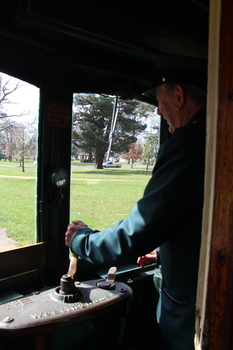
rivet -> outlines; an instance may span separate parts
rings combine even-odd
[[[4,318],[3,322],[4,320],[4,323],[10,323],[14,321],[14,318],[12,317],[8,317]]]

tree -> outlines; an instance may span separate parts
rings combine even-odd
[[[9,115],[5,110],[6,106],[12,103],[10,99],[10,96],[17,90],[24,86],[23,85],[21,81],[0,73],[0,123],[4,118],[21,117],[26,115],[29,113],[21,112],[22,113],[12,115],[12,114]]]
[[[15,131],[16,125],[17,123],[6,118],[7,119],[5,119],[1,121],[0,130],[0,153],[4,155],[4,159],[8,158],[11,162],[15,146]]]
[[[33,128],[30,124],[22,126],[23,125],[18,125],[16,136],[16,141],[15,156],[19,161],[22,168],[23,173],[24,171],[24,164],[25,158],[33,158],[35,161],[36,149],[36,133],[35,128]]]
[[[138,139],[138,141],[131,144],[130,147],[129,152],[124,155],[124,158],[128,160],[128,162],[129,164],[131,159],[131,168],[133,168],[133,163],[137,160],[141,158],[143,150],[143,147],[140,141]]]
[[[148,169],[149,165],[153,165],[155,164],[158,150],[158,130],[156,127],[156,132],[154,133],[148,133],[148,134],[145,138],[145,142],[143,146],[142,160],[145,165],[146,163],[146,170],[145,174],[147,175],[148,173]]]
[[[114,98],[93,94],[87,95],[81,94],[83,95],[76,95],[74,99],[73,134],[73,145],[78,148],[80,148],[87,153],[94,155],[97,169],[101,169],[105,154],[108,149],[111,126],[112,114],[114,103]],[[136,101],[127,101],[119,100],[117,104],[118,113],[118,117],[115,130],[113,136],[112,152],[118,153],[128,152],[131,144],[137,141],[137,135],[145,130],[146,126],[142,121],[146,119],[150,111],[154,111],[155,107],[146,104],[142,104]]]

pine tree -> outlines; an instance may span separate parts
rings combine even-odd
[[[97,169],[102,169],[102,164],[109,145],[109,137],[111,128],[112,114],[114,103],[114,98],[112,97],[93,94],[87,95],[82,94],[80,95],[76,94],[74,100],[73,131],[73,146],[80,148],[87,153],[90,153],[94,155]],[[146,125],[143,121],[148,117],[149,113],[154,111],[155,107],[135,101],[128,101],[118,100],[117,106],[118,112],[118,116],[115,130],[113,136],[112,151],[119,154],[123,152],[128,152],[131,144],[137,141],[137,136],[146,129]]]

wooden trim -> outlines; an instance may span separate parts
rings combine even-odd
[[[216,163],[215,174],[214,192],[213,205],[213,214],[210,219],[212,226],[211,238],[209,244],[210,249],[209,254],[209,264],[207,284],[206,303],[205,307],[203,331],[201,349],[223,350],[231,350],[233,347],[232,326],[233,322],[233,300],[232,296],[233,286],[233,185],[233,63],[233,42],[232,38],[233,28],[233,4],[232,0],[221,0],[219,15],[221,15],[220,20],[220,42],[218,55],[219,57],[219,73],[218,92],[217,103],[218,101],[217,122]]]
[[[210,0],[209,33],[208,56],[209,54],[208,65],[208,78],[207,123],[206,153],[205,176],[205,197],[203,214],[202,235],[202,241],[200,255],[199,272],[196,307],[196,332],[195,341],[196,349],[200,350],[201,345],[204,341],[205,336],[203,333],[205,319],[206,297],[208,289],[208,274],[209,268],[210,246],[212,231],[212,223],[215,189],[216,148],[217,146],[217,124],[218,110],[219,58],[220,17],[221,2],[218,0]]]
[[[39,269],[46,265],[46,243],[40,243],[33,245],[8,251],[0,252],[0,279],[9,277],[37,269]]]

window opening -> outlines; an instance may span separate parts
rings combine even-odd
[[[1,179],[0,183],[1,199],[0,226],[0,251],[4,251],[32,244],[36,242],[35,232],[36,182],[36,163],[38,110],[39,108],[39,89],[34,86],[16,78],[0,72],[0,175]]]
[[[156,107],[139,101],[127,101],[111,96],[106,96],[95,94],[73,94],[73,122],[72,139],[70,221],[82,220],[92,229],[103,230],[120,220],[124,220],[133,208],[136,203],[142,196],[156,160],[159,144],[160,117],[156,113]]]

